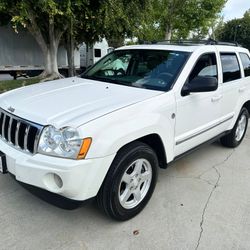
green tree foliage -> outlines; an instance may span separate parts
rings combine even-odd
[[[95,0],[96,1],[86,0],[35,0],[37,1],[31,0],[0,0],[0,13],[1,21],[3,16],[10,16],[13,27],[17,30],[20,25],[29,30],[29,32],[33,35],[40,47],[44,55],[44,63],[45,69],[43,75],[52,78],[56,78],[60,76],[58,71],[57,56],[58,48],[63,35],[66,31],[75,32],[75,27],[80,26],[87,32],[91,33],[88,38],[90,40],[97,36],[94,27],[93,22],[94,16],[90,14],[97,10],[101,1]],[[91,26],[91,31],[87,28]]]
[[[244,17],[239,19],[234,19],[225,23],[224,24],[219,26],[215,32],[217,39],[222,41],[233,42],[235,41],[247,48],[250,49],[250,10],[248,10],[244,15]]]
[[[104,6],[105,0],[86,0],[84,1],[80,0],[77,1],[70,1],[73,2],[78,2],[78,4],[74,4],[74,7],[72,11],[73,17],[73,30],[72,30],[76,45],[78,45],[83,42],[88,44],[92,44],[104,37],[104,31],[103,24],[105,17],[105,13]]]
[[[137,33],[137,32],[144,20],[148,5],[151,0],[135,0],[131,1],[125,0],[106,0],[104,6],[105,16],[103,24],[104,34],[108,41],[110,46],[115,47],[121,46],[124,42],[125,37],[134,37]],[[148,13],[149,16],[152,13]]]
[[[173,34],[176,37],[186,37],[191,30],[205,29],[216,16],[223,6],[226,0],[129,0],[35,0],[0,0],[0,25],[6,24],[7,21],[11,19],[12,25],[17,31],[20,25],[28,29],[34,37],[41,48],[44,55],[45,70],[43,74],[52,78],[58,77],[57,53],[59,44],[63,42],[68,45],[69,57],[72,65],[73,60],[72,57],[74,47],[83,42],[90,45],[97,41],[102,37],[106,37],[110,45],[116,47],[122,45],[125,37],[137,37],[142,40],[158,40],[162,38],[170,39]]]
[[[20,25],[29,30],[34,37],[41,48],[44,55],[45,69],[44,76],[49,76],[53,78],[58,77],[59,75],[57,63],[57,53],[59,44],[62,36],[68,27],[65,23],[65,19],[67,19],[71,14],[70,1],[66,0],[62,1],[58,1],[50,0],[46,1],[40,0],[35,1],[29,0],[15,0],[11,1],[5,0],[1,0],[0,9],[0,13],[7,13],[11,16],[11,20],[14,28],[18,33],[18,26]]]
[[[142,30],[141,34],[145,37],[149,37],[149,41],[156,33],[156,39],[159,39],[159,35],[163,39],[169,40],[174,37],[175,38],[185,38],[189,35],[190,31],[194,31],[200,34],[207,33],[209,28],[211,24],[217,17],[219,12],[221,11],[227,0],[160,0],[151,0],[150,6],[148,7],[149,11],[149,18],[145,20]]]
[[[43,76],[51,76],[51,78],[59,77],[57,61],[57,53],[59,44],[63,43],[67,45],[70,65],[74,62],[72,58],[74,47],[83,42],[90,45],[99,40],[105,36],[112,45],[116,47],[123,43],[125,36],[131,36],[139,25],[141,21],[142,11],[145,7],[147,1],[137,0],[130,1],[126,0],[35,0],[0,0],[0,17],[1,21],[0,25],[5,24],[10,18],[13,26],[17,32],[20,25],[29,30],[34,37],[41,48],[44,55],[45,70]]]
[[[103,3],[104,2],[99,0],[93,1],[88,0],[84,1],[78,0],[80,1],[71,1],[72,5],[72,14],[68,20],[68,27],[67,31],[64,35],[62,43],[64,44],[67,50],[69,70],[69,76],[75,75],[74,55],[74,51],[76,47],[85,42],[88,47],[92,47],[95,42],[100,40],[104,36],[103,21],[105,17],[105,13]]]

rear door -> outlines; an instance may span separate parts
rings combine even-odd
[[[240,93],[247,95],[247,99],[249,100],[250,84],[250,56],[248,51],[242,51],[244,52],[239,52],[239,55],[242,63],[244,78],[243,82],[244,81],[243,85],[239,90]]]
[[[241,67],[239,55],[237,52],[230,52],[223,50],[225,51],[220,51],[220,61],[222,69],[222,77],[223,81],[222,86],[223,91],[222,114],[225,121],[223,124],[223,130],[228,130],[232,124],[233,120],[237,114],[235,113],[238,101],[240,97],[243,93],[245,88],[244,83],[243,75],[243,71]]]

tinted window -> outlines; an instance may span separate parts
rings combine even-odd
[[[102,59],[96,64],[81,76],[85,78],[107,82],[134,87],[166,91],[170,90],[177,77],[181,71],[190,54],[187,52],[160,50],[154,50],[133,49],[129,50],[118,50],[111,53]]]
[[[248,55],[244,53],[240,53],[240,57],[244,68],[245,76],[246,77],[250,76],[250,59]]]
[[[101,56],[101,49],[96,49],[94,50],[95,54],[95,57],[100,58]]]
[[[190,82],[192,80],[196,77],[200,76],[215,77],[218,79],[218,73],[217,66],[216,55],[213,53],[209,54],[206,54],[200,57],[197,62],[189,77],[188,81]]]
[[[236,80],[241,78],[240,68],[239,63],[237,57],[235,53],[221,53],[221,58],[223,73],[223,82],[227,82]]]

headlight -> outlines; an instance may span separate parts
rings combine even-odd
[[[46,126],[43,130],[39,141],[38,152],[42,154],[50,155],[60,157],[75,159],[81,159],[85,158],[91,143],[91,138],[80,139],[78,131],[74,128],[68,127],[57,129],[53,126]]]

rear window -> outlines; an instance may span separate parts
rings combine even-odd
[[[221,60],[223,72],[223,81],[224,83],[236,80],[241,78],[240,68],[239,63],[237,57],[235,53],[221,53]]]
[[[250,76],[250,59],[248,55],[249,54],[244,53],[240,53],[240,57],[244,68],[245,76],[246,77]]]

